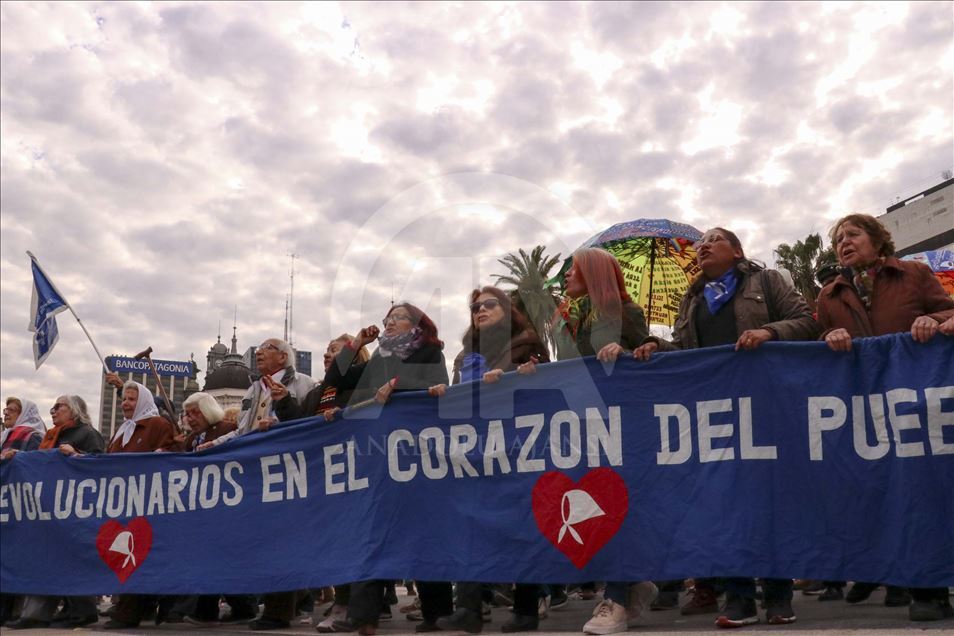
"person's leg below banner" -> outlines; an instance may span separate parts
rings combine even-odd
[[[103,625],[103,629],[126,629],[139,626],[145,611],[144,603],[154,601],[154,597],[141,595],[125,594],[120,594],[115,603],[115,607],[110,620]]]
[[[6,626],[13,629],[18,629],[48,627],[56,611],[59,601],[59,597],[49,596],[26,595],[24,599],[23,605],[20,616],[17,620],[8,622]]]
[[[220,618],[221,622],[226,623],[239,623],[248,622],[256,618],[258,611],[258,605],[256,597],[252,595],[225,595],[224,598],[230,609],[228,613]]]
[[[727,578],[726,583],[726,604],[716,620],[716,626],[730,628],[741,627],[759,622],[758,612],[755,599],[756,593],[755,579],[750,578]]]
[[[483,628],[483,621],[481,612],[483,584],[478,582],[457,582],[457,609],[450,615],[438,619],[436,624],[439,629],[447,631],[464,631],[470,633],[480,633]],[[423,585],[418,581],[419,594],[421,594],[423,609]],[[425,622],[428,616],[424,615]]]
[[[282,629],[290,627],[291,621],[294,617],[298,594],[297,590],[284,592],[272,593],[264,595],[264,609],[261,617],[249,623],[249,628],[255,631],[277,629]]]
[[[934,621],[954,617],[954,609],[951,605],[947,588],[909,588],[913,601],[909,608],[909,619],[913,621]]]
[[[532,631],[537,629],[539,624],[538,609],[538,602],[540,591],[540,584],[533,584],[519,583],[515,585],[514,594],[513,616],[508,622],[501,626],[501,631],[508,633],[522,631]]]
[[[451,582],[429,581],[417,580],[417,592],[420,603],[420,609],[422,620],[414,630],[420,633],[432,631],[437,631],[437,622],[439,618],[450,616],[453,612],[453,588]]]
[[[696,578],[691,593],[691,597],[680,609],[680,614],[688,616],[710,613],[717,613],[719,610],[716,587],[718,580],[713,578]]]
[[[384,594],[385,582],[381,580],[371,580],[353,583],[351,587],[351,596],[348,609],[348,619],[353,627],[363,636],[369,636],[375,633],[381,613]]]
[[[789,579],[763,579],[762,584],[765,595],[766,613],[766,621],[772,625],[790,624],[797,620],[791,603],[793,596],[793,581]]]

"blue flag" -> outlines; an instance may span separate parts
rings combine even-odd
[[[31,301],[31,318],[28,330],[34,333],[34,339],[33,346],[36,368],[42,364],[51,352],[58,340],[58,329],[55,319],[55,315],[68,308],[68,304],[37,263],[36,258],[28,252],[30,256],[33,276],[33,289]]]

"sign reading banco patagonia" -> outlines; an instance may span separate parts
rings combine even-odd
[[[148,361],[144,359],[138,359],[129,357],[109,356],[106,361],[110,369],[117,373],[151,373]],[[152,360],[160,376],[189,377],[193,374],[193,361]]]

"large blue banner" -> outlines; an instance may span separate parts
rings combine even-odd
[[[144,454],[67,458],[55,452],[20,453],[0,471],[0,584],[5,592],[67,594],[116,592],[163,593],[259,592],[306,588],[373,578],[539,582],[670,579],[692,576],[748,576],[862,580],[921,586],[954,586],[954,338],[939,336],[923,346],[904,334],[856,341],[851,354],[836,354],[820,343],[770,343],[751,353],[726,347],[659,355],[646,364],[626,359],[609,366],[590,359],[541,365],[533,376],[506,375],[497,385],[461,385],[439,400],[421,393],[396,395],[387,406],[360,409],[331,424],[312,418],[248,436],[200,454]]]

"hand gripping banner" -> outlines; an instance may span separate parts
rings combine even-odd
[[[52,450],[21,453],[0,468],[0,586],[7,593],[252,593],[308,588],[375,578],[536,582],[559,581],[677,579],[692,576],[743,576],[862,580],[923,587],[954,584],[954,338],[939,336],[924,346],[904,334],[855,341],[852,353],[833,353],[823,343],[768,343],[759,350],[738,352],[726,347],[658,355],[646,364],[627,358],[608,366],[589,359],[540,365],[535,376],[506,375],[498,384],[454,386],[441,400],[419,393],[396,395],[387,406],[354,410],[330,425],[319,418],[298,421],[197,454],[144,454],[67,458]]]

